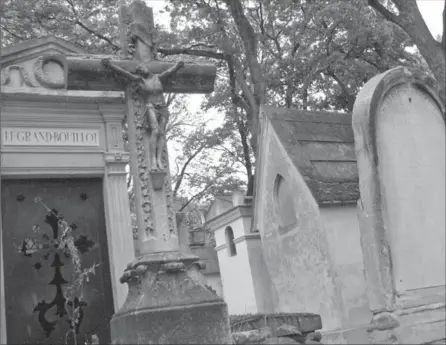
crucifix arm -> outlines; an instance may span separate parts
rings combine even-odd
[[[131,81],[137,81],[141,79],[141,77],[137,75],[135,75],[118,66],[113,64],[109,59],[103,59],[102,62],[103,65],[108,68],[117,73],[121,75],[127,79]]]
[[[181,68],[184,66],[184,62],[182,61],[180,61],[174,66],[159,74],[159,78],[162,79],[164,79],[174,74]]]

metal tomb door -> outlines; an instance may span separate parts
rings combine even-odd
[[[77,344],[84,344],[91,341],[92,336],[102,344],[110,343],[109,322],[113,313],[113,305],[104,214],[102,183],[101,179],[91,179],[55,180],[2,180],[2,193],[3,249],[7,334],[8,344],[55,344],[74,343],[73,333],[76,333]],[[76,286],[80,275],[75,275],[73,267],[74,252],[69,250],[69,245],[59,250],[58,245],[65,230],[59,221],[61,216],[72,228],[74,247],[78,249],[83,274],[90,269],[82,283]],[[35,198],[40,198],[51,210],[50,212]]]

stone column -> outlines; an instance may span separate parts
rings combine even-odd
[[[111,275],[114,301],[114,310],[117,311],[123,304],[126,298],[128,290],[125,284],[120,284],[120,278],[128,263],[134,260],[135,256],[128,193],[127,188],[125,167],[128,161],[129,155],[120,153],[105,153],[106,169],[104,184],[105,205],[107,225],[107,234]]]
[[[127,187],[127,176],[126,167],[129,161],[129,153],[124,151],[124,145],[122,135],[122,121],[124,117],[123,106],[117,105],[101,105],[100,109],[106,124],[106,152],[104,156],[106,168],[103,185],[104,191],[104,201],[107,229],[107,235],[110,265],[114,304],[114,310],[118,311],[125,301],[128,291],[127,285],[120,283],[120,278],[128,263],[135,259],[135,254],[131,221],[130,208]]]
[[[2,244],[3,246],[2,237],[2,218],[1,195],[1,174],[0,177],[0,344],[7,344],[6,333],[6,326],[5,303],[4,280],[3,261],[3,253]]]

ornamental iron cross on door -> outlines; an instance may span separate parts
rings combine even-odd
[[[152,8],[147,7],[143,1],[135,0],[130,6],[120,6],[120,29],[122,52],[121,60],[115,57],[105,58],[92,55],[68,55],[65,60],[67,89],[98,90],[125,90],[126,96],[129,143],[131,159],[131,171],[134,178],[133,185],[135,194],[139,249],[141,254],[165,251],[175,251],[179,249],[167,151],[164,133],[169,114],[162,92],[183,93],[208,93],[213,91],[216,72],[216,67],[212,65],[204,65],[164,62],[155,60],[156,49]]]

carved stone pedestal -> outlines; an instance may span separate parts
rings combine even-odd
[[[128,283],[129,293],[123,307],[113,317],[111,321],[111,338],[113,344],[232,344],[227,307],[221,298],[194,278],[189,273],[195,269],[194,265],[198,265],[198,257],[191,254],[176,252],[163,252],[143,255],[128,266],[121,279],[121,283]]]

